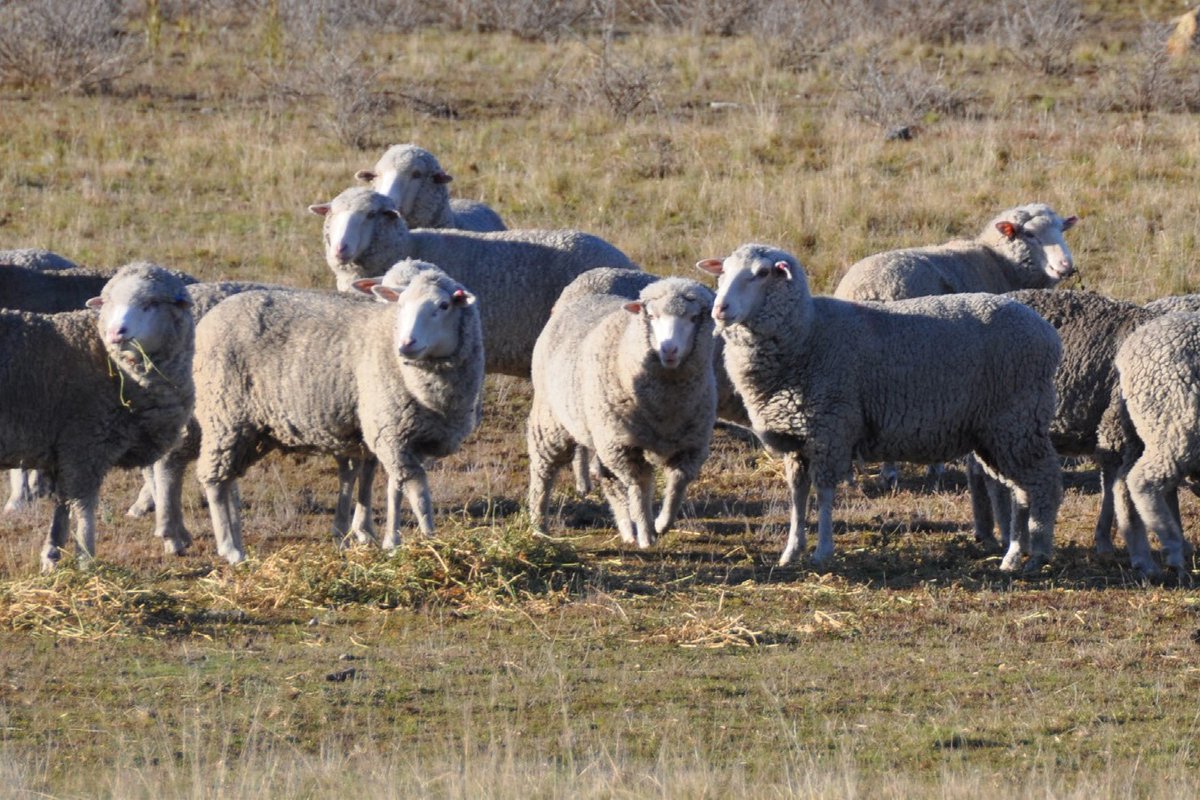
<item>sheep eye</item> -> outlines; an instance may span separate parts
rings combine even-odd
[[[368,219],[374,219],[377,217],[378,213],[377,211],[369,211],[366,215],[367,220]]]
[[[424,176],[422,172],[418,170],[419,171],[414,171],[412,174],[412,178],[415,179],[420,179]]]
[[[444,300],[439,303],[438,308],[444,311],[449,309],[450,305],[449,301]]]

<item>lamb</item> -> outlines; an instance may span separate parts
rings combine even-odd
[[[862,301],[891,301],[923,296],[973,292],[1000,293],[1022,289],[1052,288],[1076,272],[1073,259],[1063,234],[1077,222],[1076,216],[1062,218],[1047,204],[1033,203],[1006,210],[989,222],[975,240],[959,239],[935,246],[889,251],[869,256],[852,265],[836,287],[834,296],[840,299]]]
[[[75,517],[75,539],[80,558],[89,561],[95,554],[95,512],[102,480],[111,468],[148,466],[173,445],[192,410],[195,392],[191,373],[195,328],[183,280],[157,265],[140,261],[121,268],[85,310],[51,315],[0,310],[0,467],[44,470],[51,482],[56,506],[41,558],[44,572],[53,570],[65,545],[69,514]]]
[[[1133,566],[1149,576],[1159,573],[1150,553],[1145,529],[1154,530],[1161,543],[1164,564],[1174,569],[1183,581],[1188,579],[1192,548],[1183,535],[1175,493],[1182,479],[1200,470],[1200,429],[1195,416],[1200,404],[1200,312],[1170,313],[1140,326],[1123,341],[1115,358],[1124,418],[1130,435],[1136,439],[1122,467],[1122,476],[1137,517],[1131,516],[1123,503],[1117,503],[1118,517],[1126,536]]]
[[[1113,554],[1111,530],[1114,517],[1114,486],[1129,442],[1121,423],[1115,358],[1122,341],[1136,328],[1157,316],[1152,309],[1089,292],[1047,289],[1014,291],[1005,295],[1032,308],[1058,331],[1063,347],[1063,356],[1055,377],[1057,407],[1050,429],[1051,440],[1060,456],[1091,456],[1101,471],[1101,505],[1094,536],[1097,552],[1106,556]],[[969,469],[976,524],[976,539],[993,543],[992,516],[1000,523],[1002,543],[1008,545],[1008,497],[989,480],[986,488],[996,508],[989,510],[977,470]]]
[[[10,250],[0,250],[0,265],[7,266],[15,266],[46,271],[68,269],[76,269],[80,266],[65,257],[48,250],[39,248],[26,248]]]
[[[444,273],[430,268],[414,278],[402,293],[377,285],[372,292],[388,305],[361,303],[352,296],[284,291],[247,292],[225,300],[203,318],[198,327],[195,378],[200,391],[195,414],[203,433],[197,472],[207,494],[219,554],[233,564],[245,559],[235,480],[270,450],[319,452],[347,458],[377,457],[389,474],[388,523],[383,545],[391,549],[399,544],[401,495],[408,499],[422,534],[433,532],[432,506],[423,461],[453,453],[476,425],[484,357],[479,315],[474,295]]]
[[[351,188],[338,195],[333,201],[310,206],[311,212],[324,216],[325,256],[341,290],[350,289],[355,280],[382,275],[396,262],[409,257],[433,263],[478,294],[487,354],[487,371],[529,378],[532,349],[560,291],[577,276],[595,267],[638,268],[622,251],[596,236],[572,230],[526,230],[483,233],[443,230],[409,230],[390,198],[365,188]]]
[[[1055,514],[1061,497],[1061,474],[1048,432],[1055,405],[1053,380],[1062,349],[1053,327],[1017,301],[981,293],[921,298],[882,305],[811,296],[805,274],[793,255],[766,245],[750,244],[737,248],[728,258],[701,260],[696,266],[720,278],[713,313],[726,344],[726,368],[746,405],[754,430],[770,451],[781,455],[791,491],[791,525],[780,565],[787,565],[805,546],[805,514],[810,484],[815,482],[819,504],[818,545],[812,559],[820,566],[833,557],[832,506],[836,484],[849,476],[854,457],[934,462],[974,452],[988,472],[1013,489],[1019,508],[1018,533],[1003,560],[1001,569],[1016,570],[1022,553],[1028,553],[1026,571],[1036,571],[1051,558]]]
[[[716,384],[713,371],[712,292],[694,281],[681,278],[658,279],[633,270],[594,270],[573,281],[563,292],[533,352],[533,399],[527,430],[530,465],[529,510],[534,528],[545,533],[549,489],[558,470],[571,459],[577,445],[593,453],[602,488],[612,509],[622,541],[646,548],[672,527],[688,484],[695,479],[707,457],[716,411]],[[654,465],[667,472],[662,511],[653,519]],[[640,286],[636,301],[628,299],[629,290]]]
[[[412,144],[401,144],[390,147],[371,170],[361,170],[355,174],[358,179],[370,184],[372,189],[391,198],[407,224],[411,228],[451,228],[478,232],[503,231],[506,227],[500,216],[484,203],[465,199],[450,199],[447,185],[453,180],[442,168],[431,152]]]

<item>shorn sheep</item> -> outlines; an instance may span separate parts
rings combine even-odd
[[[1125,531],[1132,566],[1150,577],[1159,573],[1149,549],[1146,531],[1153,531],[1160,540],[1164,563],[1186,581],[1193,549],[1183,535],[1175,491],[1184,478],[1200,469],[1200,313],[1172,313],[1140,326],[1124,340],[1115,359],[1126,422],[1136,439],[1122,468],[1124,483],[1136,515],[1130,515],[1124,503],[1117,502],[1118,516]]]
[[[137,263],[122,268],[88,304],[89,310],[49,315],[0,310],[0,467],[43,470],[51,483],[55,506],[50,531],[42,552],[42,568],[53,570],[65,545],[70,515],[75,517],[75,540],[81,559],[91,559],[95,552],[95,511],[102,480],[112,467],[148,467],[173,445],[192,411],[194,399],[192,372],[194,325],[184,284],[178,276],[153,264]]]
[[[357,187],[343,191],[332,202],[310,205],[311,212],[324,216],[325,259],[336,276],[338,289],[350,290],[355,280],[383,275],[396,262],[409,258],[430,262],[470,288],[479,298],[489,372],[529,378],[532,349],[561,290],[582,272],[599,267],[638,268],[616,247],[595,236],[575,230],[522,230],[487,233],[423,229],[410,231],[390,198],[366,188]]]
[[[501,231],[507,228],[498,214],[483,202],[449,197],[448,184],[454,179],[442,167],[432,153],[413,144],[398,144],[390,147],[371,170],[361,170],[355,174],[358,179],[370,184],[373,190],[390,197],[410,228],[450,228],[480,232]]]
[[[755,432],[770,450],[781,455],[791,491],[791,525],[780,565],[786,565],[805,548],[805,516],[810,485],[815,482],[819,507],[818,544],[812,558],[819,565],[833,557],[832,508],[836,484],[849,476],[854,457],[930,463],[974,452],[988,471],[1012,489],[1020,510],[1013,542],[1001,565],[1006,571],[1018,568],[1021,554],[1027,554],[1026,571],[1036,571],[1051,558],[1055,517],[1061,496],[1061,472],[1048,433],[1055,406],[1054,377],[1062,350],[1055,330],[1028,307],[988,293],[929,297],[889,304],[863,304],[810,294],[805,273],[792,255],[767,245],[741,246],[727,258],[699,261],[697,267],[720,278],[713,313],[726,344],[726,367],[747,408]]]
[[[1078,221],[1074,216],[1063,218],[1046,204],[1034,203],[1006,210],[989,222],[975,239],[953,240],[941,245],[889,251],[869,256],[852,265],[838,284],[833,296],[841,299],[861,301],[893,301],[923,296],[975,292],[1000,293],[1022,289],[1052,288],[1075,272],[1074,260],[1063,234]]]
[[[533,359],[533,399],[527,429],[530,464],[529,508],[534,527],[544,532],[550,486],[559,469],[569,461],[578,445],[593,455],[602,488],[610,505],[622,540],[646,548],[672,527],[687,488],[707,458],[716,409],[716,386],[713,371],[712,291],[696,282],[681,278],[660,279],[632,270],[597,270],[580,277],[565,289],[535,347]],[[661,514],[653,515],[655,465],[667,474]],[[622,290],[638,287],[635,300]]]
[[[346,458],[377,457],[388,473],[388,520],[383,545],[392,548],[399,543],[401,498],[406,496],[423,534],[433,533],[432,505],[423,462],[453,453],[478,423],[478,403],[483,380],[483,352],[478,310],[473,294],[443,273],[431,268],[413,279],[401,293],[379,285],[372,292],[387,304],[363,303],[351,296],[274,291],[247,292],[220,302],[198,325],[195,379],[199,388],[196,416],[203,433],[197,473],[207,495],[219,555],[233,564],[245,559],[235,480],[270,450],[325,453]]]

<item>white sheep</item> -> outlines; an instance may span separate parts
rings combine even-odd
[[[453,453],[475,426],[483,375],[482,339],[475,297],[444,273],[430,270],[415,278],[402,293],[378,285],[372,291],[388,305],[364,303],[349,295],[266,291],[243,293],[219,303],[198,325],[195,379],[199,388],[196,417],[203,433],[197,473],[207,495],[219,554],[233,564],[244,558],[235,480],[269,450],[327,453],[345,458],[377,457],[389,475],[388,520],[383,546],[391,548],[399,544],[401,496],[407,497],[422,533],[433,533],[432,508],[423,461]]]
[[[355,174],[358,179],[370,184],[373,190],[390,197],[410,228],[450,228],[480,232],[503,231],[506,227],[498,213],[482,202],[449,197],[448,185],[453,179],[441,166],[432,153],[413,144],[398,144],[390,147],[371,170],[361,170]]]
[[[1074,260],[1063,234],[1077,222],[1076,216],[1062,218],[1047,204],[1033,203],[1006,210],[989,222],[975,239],[956,239],[941,245],[889,251],[870,256],[852,264],[836,288],[834,296],[840,299],[862,301],[891,301],[923,296],[973,292],[1000,293],[1022,289],[1052,288],[1075,272]]]
[[[81,558],[90,559],[95,553],[95,511],[101,483],[110,468],[148,466],[173,445],[192,410],[194,391],[191,370],[193,353],[194,325],[184,284],[176,274],[149,263],[135,263],[122,268],[87,305],[92,309],[52,315],[0,310],[0,467],[44,470],[50,481],[56,504],[50,531],[42,553],[42,569],[52,571],[66,542],[69,515],[75,516],[75,540]]]
[[[1115,359],[1126,422],[1137,441],[1130,449],[1121,473],[1136,515],[1131,516],[1124,503],[1117,502],[1118,519],[1125,535],[1133,567],[1152,577],[1159,571],[1151,555],[1146,532],[1151,529],[1161,541],[1163,561],[1187,581],[1193,549],[1184,537],[1175,493],[1182,479],[1200,470],[1200,313],[1188,312],[1167,314],[1140,326],[1123,341]]]
[[[790,533],[779,564],[784,565],[805,548],[805,515],[810,484],[815,482],[819,506],[818,545],[812,560],[821,565],[833,556],[832,507],[836,483],[849,477],[855,457],[930,463],[974,452],[993,475],[1012,488],[1020,508],[1014,540],[1001,565],[1006,571],[1017,568],[1021,553],[1028,553],[1027,571],[1039,569],[1051,556],[1055,516],[1061,495],[1061,471],[1047,432],[1054,412],[1054,375],[1062,350],[1053,328],[1029,308],[1009,299],[983,293],[930,297],[886,304],[863,304],[810,294],[806,277],[793,255],[767,245],[741,246],[727,258],[698,261],[698,268],[720,277],[713,313],[726,344],[726,367],[747,408],[755,432],[770,450],[782,455],[792,499]]]
[[[622,541],[646,548],[672,527],[687,488],[707,458],[716,409],[716,385],[713,371],[712,292],[694,281],[678,278],[659,279],[632,270],[598,270],[581,276],[564,290],[535,348],[533,358],[533,400],[526,433],[530,459],[529,509],[533,526],[544,533],[549,489],[558,470],[570,460],[577,445],[592,453],[603,490],[613,512]],[[653,518],[654,466],[666,472],[666,485],[661,513]],[[644,284],[633,301],[622,291],[610,291],[612,272],[629,286]]]
[[[525,230],[484,233],[427,229],[409,230],[390,198],[360,186],[343,191],[332,202],[310,205],[311,212],[323,216],[326,261],[335,274],[339,290],[350,289],[355,280],[383,275],[396,262],[409,258],[431,262],[468,287],[479,296],[489,372],[529,378],[531,351],[561,290],[582,272],[599,267],[638,268],[624,253],[601,238],[575,230]]]
[[[22,248],[24,249],[0,250],[0,266],[17,266],[45,271],[68,269],[77,269],[79,265],[63,256],[48,250],[40,248]]]

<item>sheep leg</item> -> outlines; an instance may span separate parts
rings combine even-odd
[[[638,540],[636,531],[629,509],[631,489],[618,477],[601,462],[598,473],[598,479],[603,494],[613,514],[615,524],[622,542],[626,544],[636,544]]]
[[[1165,470],[1156,471],[1143,457],[1135,463],[1126,476],[1126,481],[1133,504],[1148,530],[1153,530],[1160,540],[1164,564],[1176,569],[1181,575],[1185,573],[1182,531],[1166,494],[1176,489],[1179,476],[1170,474]]]
[[[898,468],[894,462],[886,462],[880,467],[879,478],[880,484],[885,488],[887,488],[894,492],[898,489],[899,476],[899,472]]]
[[[184,522],[182,507],[183,478],[186,467],[186,459],[177,455],[177,450],[156,461],[152,468],[153,472],[152,483],[154,489],[155,535],[163,539],[164,552],[171,555],[184,555],[192,543],[192,538]]]
[[[1114,482],[1114,509],[1116,513],[1118,530],[1126,545],[1132,568],[1138,571],[1148,578],[1155,578],[1159,576],[1160,570],[1153,557],[1145,524],[1134,506],[1127,483],[1122,475]]]
[[[224,558],[231,564],[237,564],[244,560],[245,556],[242,539],[239,494],[234,480],[226,479],[204,485],[217,546],[218,555]]]
[[[832,511],[835,492],[835,487],[831,485],[822,486],[818,485],[816,491],[818,503],[818,544],[812,556],[812,563],[819,567],[831,560],[834,554],[833,529],[833,516]]]
[[[37,472],[19,469],[10,469],[9,473],[10,481],[10,496],[4,507],[4,512],[14,512],[28,507],[36,500],[36,495],[32,489],[31,482]]]
[[[50,573],[55,569],[61,557],[61,548],[65,547],[68,535],[69,527],[70,510],[66,502],[56,501],[52,516],[51,525],[43,549],[41,557],[41,572]]]
[[[345,547],[348,542],[351,497],[359,471],[359,465],[353,459],[342,457],[335,457],[338,478],[338,491],[332,527],[332,533],[336,546]]]
[[[652,467],[647,463],[643,462],[637,476],[637,480],[629,484],[629,507],[637,533],[637,543],[640,549],[647,549],[656,542],[657,536],[653,523],[654,475]]]
[[[400,544],[401,507],[402,499],[407,499],[415,517],[419,531],[426,536],[432,536],[434,530],[433,523],[432,502],[425,470],[417,458],[410,454],[403,454],[395,465],[388,468],[388,499],[387,528],[382,545],[386,549],[393,549]]]
[[[685,496],[687,487],[698,475],[705,456],[695,451],[688,451],[682,456],[676,458],[665,468],[666,480],[662,507],[655,521],[655,530],[660,536],[670,530],[677,518]]]
[[[579,495],[585,496],[592,491],[592,483],[590,471],[590,453],[586,447],[576,446],[572,466],[575,480],[576,490]]]
[[[372,512],[372,501],[373,485],[379,461],[371,456],[362,460],[357,476],[358,486],[354,511],[350,526],[350,532],[361,544],[378,540],[375,528]]]
[[[127,516],[139,518],[155,510],[156,490],[154,467],[142,468],[143,481],[137,497],[126,512]]]
[[[989,548],[996,547],[997,543],[994,533],[995,519],[992,502],[992,491],[989,479],[978,462],[973,456],[969,456],[967,462],[967,473],[969,493],[971,501],[975,540]]]
[[[77,552],[77,560],[83,565],[90,565],[95,556],[95,512],[98,501],[98,491],[93,491],[79,498],[71,500],[69,504],[71,511],[75,518],[74,536]]]
[[[1094,544],[1096,552],[1102,560],[1112,560],[1115,550],[1112,537],[1112,530],[1115,513],[1115,501],[1114,496],[1115,486],[1120,468],[1119,459],[1115,464],[1108,459],[1096,459],[1100,470],[1101,490],[1101,504],[1094,532]]]
[[[806,536],[805,529],[808,499],[811,481],[807,466],[797,453],[784,453],[783,464],[791,495],[789,532],[784,550],[779,559],[779,566],[786,566],[792,562],[798,554],[806,549]]]
[[[541,405],[535,396],[527,429],[527,448],[529,455],[529,485],[527,503],[532,528],[539,533],[545,533],[551,486],[559,470],[570,460],[577,449],[584,449],[577,446],[563,427],[554,422],[550,411]]]
[[[1010,572],[1016,570],[1021,564],[1022,556],[1030,553],[1031,547],[1029,524],[1030,512],[1027,495],[1022,491],[1011,492],[1012,526],[1006,548],[1006,552],[1001,562],[1001,570]]]

